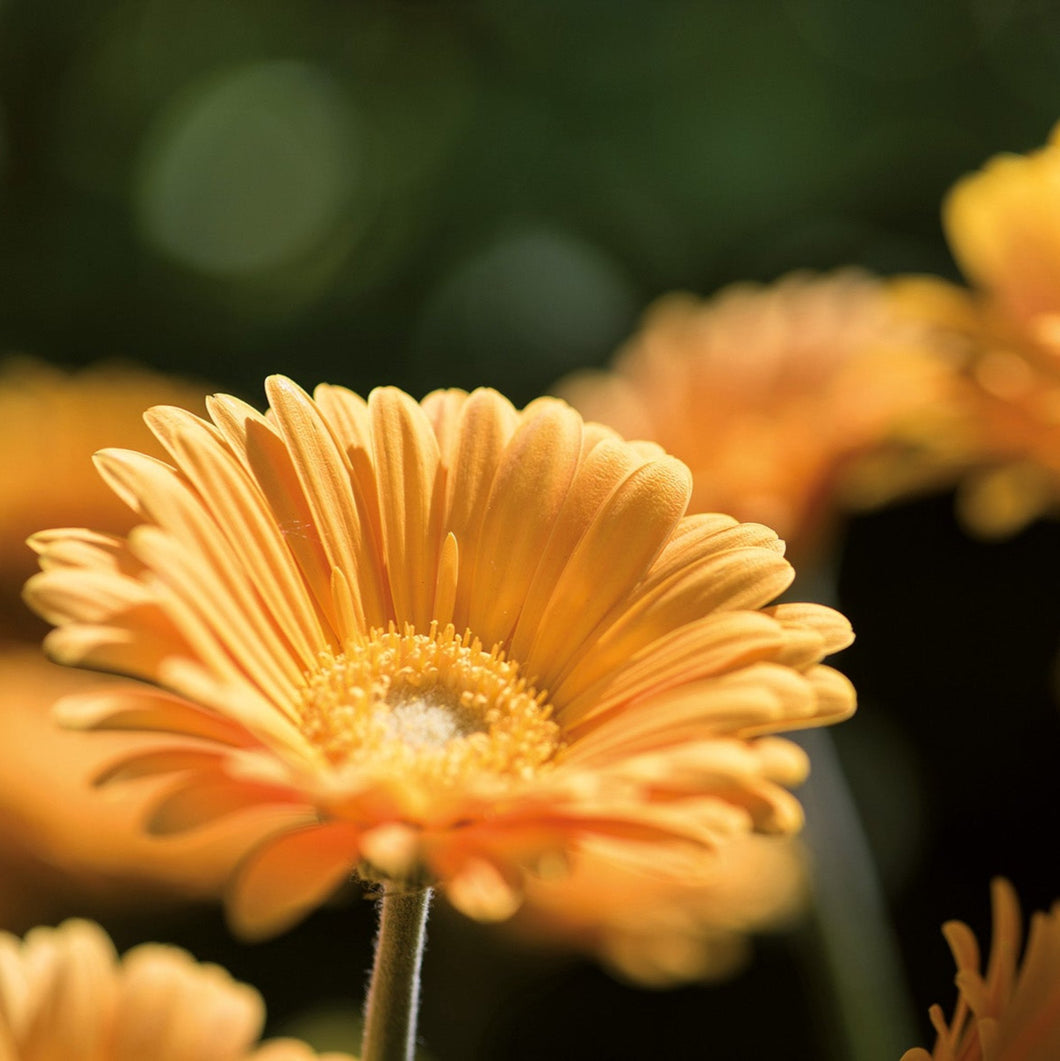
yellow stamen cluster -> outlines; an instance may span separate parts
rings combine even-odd
[[[528,778],[544,767],[560,748],[560,731],[544,693],[537,692],[519,673],[518,663],[507,659],[497,645],[489,652],[468,631],[458,637],[452,624],[441,629],[433,622],[429,634],[418,634],[408,625],[402,633],[392,628],[349,641],[340,655],[322,654],[317,670],[308,675],[299,706],[302,732],[335,764],[383,771],[445,787],[479,773],[511,778]]]

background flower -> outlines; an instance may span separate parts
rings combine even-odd
[[[971,527],[986,535],[1011,534],[1035,517],[1055,507],[1060,487],[1060,280],[1060,218],[1057,214],[1055,187],[1060,179],[1060,128],[1045,147],[1026,155],[1005,154],[989,161],[981,170],[963,177],[948,194],[943,211],[944,228],[956,258],[973,288],[969,291],[937,280],[913,278],[898,286],[898,297],[909,319],[932,325],[963,367],[958,421],[939,457],[941,465],[951,464],[951,477],[962,479],[961,511]]]
[[[827,275],[793,274],[769,286],[736,284],[703,301],[687,295],[668,295],[648,310],[640,330],[619,350],[610,371],[580,373],[560,383],[557,390],[588,418],[611,425],[627,437],[652,439],[687,463],[693,472],[692,511],[721,511],[774,527],[797,559],[814,558],[831,535],[839,512],[856,500],[877,502],[909,494],[927,478],[907,453],[946,428],[945,407],[951,384],[948,364],[937,356],[926,329],[894,313],[886,286],[874,277],[853,269]]]
[[[61,1057],[70,1061],[142,1061],[146,1056],[172,1061],[314,1061],[353,1061],[347,1054],[319,1054],[296,1040],[276,1040],[260,1046],[255,1045],[264,1023],[265,1007],[257,990],[233,980],[220,966],[199,963],[179,948],[149,943],[138,946],[119,959],[107,935],[95,923],[70,919],[57,928],[35,928],[22,940],[6,932],[0,933],[0,955],[5,973],[0,983],[0,1044],[10,1061]]]
[[[746,965],[752,954],[749,934],[792,925],[805,903],[808,885],[804,851],[794,839],[751,834],[731,840],[720,848],[713,865],[702,881],[674,880],[653,873],[650,866],[623,860],[621,851],[603,841],[581,845],[568,876],[530,879],[525,902],[510,928],[528,945],[578,949],[598,957],[621,977],[643,986],[666,987],[691,981],[724,979]]]
[[[63,668],[44,659],[38,648],[11,643],[0,649],[0,680],[3,684],[4,757],[0,781],[0,917],[7,928],[25,928],[69,910],[128,918],[147,910],[216,900],[240,850],[252,844],[266,823],[246,820],[227,822],[163,844],[143,833],[142,823],[151,806],[165,791],[157,782],[145,781],[101,797],[91,786],[95,777],[114,757],[144,745],[142,739],[123,734],[101,734],[94,742],[62,729],[52,716],[52,707],[62,696],[100,686],[100,678]],[[116,680],[110,686],[117,694],[127,683]]]
[[[947,1023],[941,1007],[933,1006],[930,1017],[939,1035],[933,1052],[913,1048],[903,1056],[903,1061],[1048,1061],[1060,1053],[1060,1007],[1056,1006],[1060,982],[1060,902],[1047,913],[1038,912],[1032,916],[1025,953],[1020,961],[1021,935],[1019,903],[1012,885],[1002,878],[992,883],[993,933],[987,970],[981,972],[979,948],[972,930],[962,922],[950,921],[942,927],[957,965],[958,1002],[953,1018]]]
[[[90,782],[110,757],[129,744],[127,739],[113,734],[92,745],[70,737],[51,718],[51,706],[63,695],[99,682],[46,662],[39,649],[40,625],[21,601],[21,586],[36,561],[24,539],[46,520],[65,525],[97,525],[117,532],[129,529],[135,519],[95,475],[84,473],[92,452],[107,442],[141,446],[148,452],[163,453],[142,421],[143,406],[154,401],[202,402],[203,390],[191,383],[138,367],[110,364],[69,372],[26,357],[7,359],[0,368],[0,455],[5,469],[0,486],[0,679],[3,690],[3,744],[0,753],[0,916],[7,928],[22,928],[64,912],[124,912],[216,897],[240,830],[250,840],[244,826],[223,829],[165,849],[143,837],[140,826],[153,785],[130,790],[110,799],[91,799]]]
[[[162,455],[142,420],[143,408],[165,401],[191,405],[200,404],[206,388],[131,364],[100,364],[70,373],[36,359],[20,356],[0,362],[0,449],[4,462],[4,474],[0,483],[0,587],[8,598],[0,619],[8,630],[26,615],[16,598],[22,584],[36,566],[25,540],[43,525],[88,525],[118,533],[131,528],[131,514],[97,476],[85,474],[86,460],[96,449],[120,443]]]

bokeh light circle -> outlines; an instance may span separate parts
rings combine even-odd
[[[342,217],[357,183],[356,117],[338,85],[314,67],[296,61],[271,61],[242,65],[189,87],[161,113],[144,142],[134,195],[141,235],[156,249],[182,264],[209,275],[240,277],[276,270],[314,249]]]

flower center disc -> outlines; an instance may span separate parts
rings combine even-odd
[[[348,642],[340,655],[321,654],[317,669],[308,675],[299,706],[302,732],[337,765],[354,765],[450,786],[478,773],[527,779],[548,763],[560,746],[560,731],[544,698],[519,675],[518,664],[505,658],[497,647],[488,652],[469,632],[459,637],[451,625],[440,630],[433,623],[428,634],[416,634],[413,629],[378,631]]]

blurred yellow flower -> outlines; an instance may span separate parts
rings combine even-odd
[[[0,931],[0,1056],[9,1061],[143,1061],[147,1058],[174,1061],[355,1061],[348,1054],[318,1054],[302,1042],[284,1038],[257,1045],[266,1011],[258,991],[234,980],[219,965],[201,964],[177,947],[151,943],[138,946],[119,959],[109,938],[97,924],[73,919],[56,928],[34,928],[23,940]]]
[[[886,501],[918,484],[915,462],[870,460],[892,449],[901,452],[931,431],[949,380],[949,366],[934,356],[919,325],[901,320],[893,313],[886,284],[864,273],[848,268],[828,275],[792,274],[771,285],[737,284],[704,301],[688,295],[667,295],[648,310],[642,326],[618,354],[611,370],[581,372],[561,382],[556,390],[589,419],[607,423],[628,438],[652,439],[689,465],[695,482],[691,511],[722,511],[774,527],[798,562],[815,555],[843,506]]]
[[[803,908],[808,892],[805,855],[797,839],[748,833],[720,846],[714,864],[699,879],[664,879],[642,863],[629,864],[611,842],[602,839],[584,844],[574,856],[570,873],[554,879],[529,879],[524,904],[511,925],[514,932],[529,944],[574,948],[594,955],[619,976],[644,986],[665,987],[692,980],[719,980],[735,973],[750,957],[749,934],[789,925]]]
[[[1060,125],[1045,148],[1026,155],[1001,155],[958,182],[944,201],[943,222],[953,253],[973,287],[971,291],[931,278],[911,278],[896,286],[896,295],[908,320],[931,324],[963,363],[963,385],[959,397],[960,426],[943,459],[961,480],[960,509],[970,527],[985,535],[1009,534],[1042,513],[1056,508],[1060,493],[1060,167]]]
[[[0,646],[0,684],[3,688],[3,743],[0,770],[0,924],[21,930],[63,911],[79,910],[131,912],[164,903],[216,900],[237,857],[271,821],[246,819],[226,821],[164,845],[144,834],[142,824],[149,805],[165,791],[156,778],[124,789],[120,799],[102,798],[91,789],[93,777],[118,755],[143,746],[143,738],[121,733],[100,734],[94,742],[58,727],[49,709],[61,696],[100,686],[100,677],[61,667],[45,659],[38,648],[14,643]],[[134,683],[115,679],[110,687],[116,696]]]
[[[26,599],[56,627],[45,647],[60,662],[131,674],[157,685],[64,700],[61,716],[71,725],[165,731],[185,738],[178,748],[127,755],[105,777],[181,772],[151,817],[154,832],[178,832],[247,806],[272,805],[291,819],[243,862],[228,895],[233,926],[251,935],[277,931],[319,903],[355,868],[373,879],[443,884],[452,904],[478,919],[507,918],[519,903],[524,869],[554,861],[592,838],[608,839],[661,872],[692,872],[709,863],[717,839],[752,830],[791,831],[801,823],[800,806],[785,788],[806,772],[804,753],[772,731],[833,722],[852,713],[855,694],[846,679],[818,661],[852,639],[844,617],[817,605],[768,605],[794,577],[773,532],[720,515],[684,516],[690,488],[688,469],[653,445],[628,443],[552,398],[518,411],[494,391],[436,392],[419,404],[395,388],[377,389],[366,401],[346,389],[322,384],[312,398],[285,377],[271,377],[267,416],[226,395],[209,399],[210,424],[176,408],[155,408],[147,417],[173,464],[114,449],[96,456],[102,475],[142,520],[126,539],[76,529],[44,532],[34,538],[44,571],[29,581]]]
[[[1021,932],[1019,902],[1011,885],[1001,878],[992,882],[993,932],[989,962],[985,975],[981,970],[979,949],[974,934],[963,922],[948,922],[942,927],[957,964],[958,1003],[953,1018],[948,1024],[940,1006],[931,1007],[931,1020],[938,1034],[933,1052],[918,1048],[907,1051],[901,1061],[1055,1061],[1060,1055],[1060,902],[1055,903],[1049,913],[1035,913],[1031,920],[1026,949],[1020,964]]]
[[[0,642],[0,681],[4,690],[4,741],[0,751],[0,920],[6,927],[25,926],[72,908],[108,909],[117,904],[134,908],[153,901],[215,896],[223,879],[221,865],[231,859],[236,830],[227,827],[214,837],[205,835],[166,851],[140,835],[145,793],[129,792],[123,801],[90,799],[89,781],[102,762],[129,745],[129,738],[114,735],[93,748],[58,728],[49,714],[55,698],[90,684],[90,678],[47,663],[37,647],[41,627],[20,599],[21,586],[37,564],[25,538],[46,523],[101,526],[116,533],[131,528],[136,518],[96,476],[84,474],[92,452],[107,443],[129,445],[164,454],[143,422],[143,408],[152,401],[201,402],[205,389],[139,368],[114,364],[67,372],[23,356],[0,363],[0,456],[5,470],[0,483],[0,628],[10,640]]]
[[[133,366],[110,364],[69,372],[23,356],[0,362],[0,452],[4,457],[4,473],[0,481],[0,583],[15,590],[11,598],[17,601],[17,590],[36,567],[34,555],[25,545],[27,537],[42,526],[85,525],[120,533],[132,528],[131,513],[96,476],[86,474],[86,458],[102,446],[120,444],[163,455],[141,419],[146,406],[167,402],[185,405],[201,403],[205,389]]]

